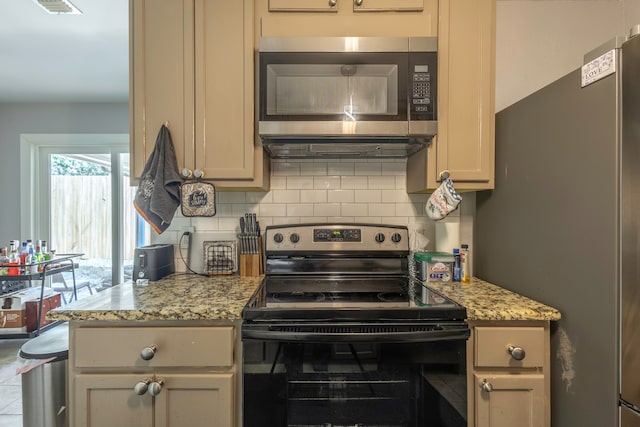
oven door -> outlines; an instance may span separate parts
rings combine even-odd
[[[324,333],[318,341],[307,335],[304,340],[290,339],[296,334],[276,333],[271,340],[267,334],[243,334],[244,427],[269,426],[395,426],[399,427],[436,426],[458,427],[466,426],[466,341],[469,331],[431,340],[412,340],[394,339],[389,335],[371,334],[369,340],[364,333],[353,340],[339,327],[332,333]]]

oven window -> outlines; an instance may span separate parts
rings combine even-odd
[[[286,343],[245,340],[244,345],[244,427],[271,426],[362,426],[391,427],[444,426],[449,427],[466,426],[465,341],[447,341],[427,343],[392,344],[344,343]]]

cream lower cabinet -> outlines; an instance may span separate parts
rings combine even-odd
[[[69,376],[69,408],[71,416],[70,426],[124,426],[147,427],[211,426],[229,427],[238,424],[239,412],[237,393],[239,388],[237,368],[234,363],[235,327],[194,327],[130,326],[114,327],[71,325],[70,331]]]
[[[170,427],[193,426],[227,427],[233,424],[233,374],[206,374],[198,375],[157,373],[151,376],[110,374],[94,375],[78,375],[75,380],[75,389],[78,397],[75,401],[75,418],[83,423],[75,425],[88,425],[96,427],[127,426],[155,426]],[[133,389],[140,381],[161,384],[159,393],[153,397],[148,392],[142,396],[134,394]]]
[[[468,344],[468,427],[550,427],[549,392],[550,388],[549,369],[550,364],[549,355],[549,322],[471,322],[472,334]]]
[[[254,27],[253,0],[226,1],[222,0],[130,0],[130,137],[131,175],[134,181],[139,178],[146,162],[155,147],[156,138],[161,126],[166,123],[171,133],[179,168],[189,171],[202,170],[205,179],[212,181],[220,188],[269,189],[269,163],[265,162],[262,148],[254,133]]]
[[[439,0],[438,57],[438,133],[427,150],[422,150],[407,160],[407,192],[431,192],[440,185],[442,173],[447,170],[458,191],[474,191],[494,188],[495,148],[495,46],[496,0]]]

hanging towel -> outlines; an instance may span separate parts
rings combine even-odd
[[[180,187],[182,180],[179,172],[174,148],[168,128],[163,124],[157,137],[154,149],[145,166],[141,175],[140,182],[133,202],[136,210],[152,227],[159,235],[169,227],[176,210],[180,203]]]

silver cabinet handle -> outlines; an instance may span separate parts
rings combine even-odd
[[[526,353],[524,349],[520,347],[516,347],[510,344],[507,348],[508,353],[512,356],[512,358],[519,361],[523,360],[526,356]]]
[[[189,169],[187,168],[183,168],[181,171],[181,175],[185,178],[190,178],[193,176],[193,172]]]
[[[154,397],[158,395],[162,391],[162,387],[164,383],[163,379],[159,379],[150,383],[149,388],[149,394]]]
[[[355,0],[355,5],[359,7],[362,6],[363,2],[363,0]]]
[[[484,378],[480,386],[483,391],[487,392],[487,393],[492,391],[493,389],[493,387],[491,383],[490,383],[485,379]]]
[[[337,4],[337,0],[329,0],[328,5],[331,7],[335,7]]]
[[[134,388],[134,392],[138,395],[143,395],[147,392],[149,385],[152,381],[149,379],[143,379],[145,380],[139,382],[135,384]]]
[[[142,349],[140,353],[140,357],[144,360],[151,360],[155,355],[157,351],[157,347],[155,345],[151,345]]]

